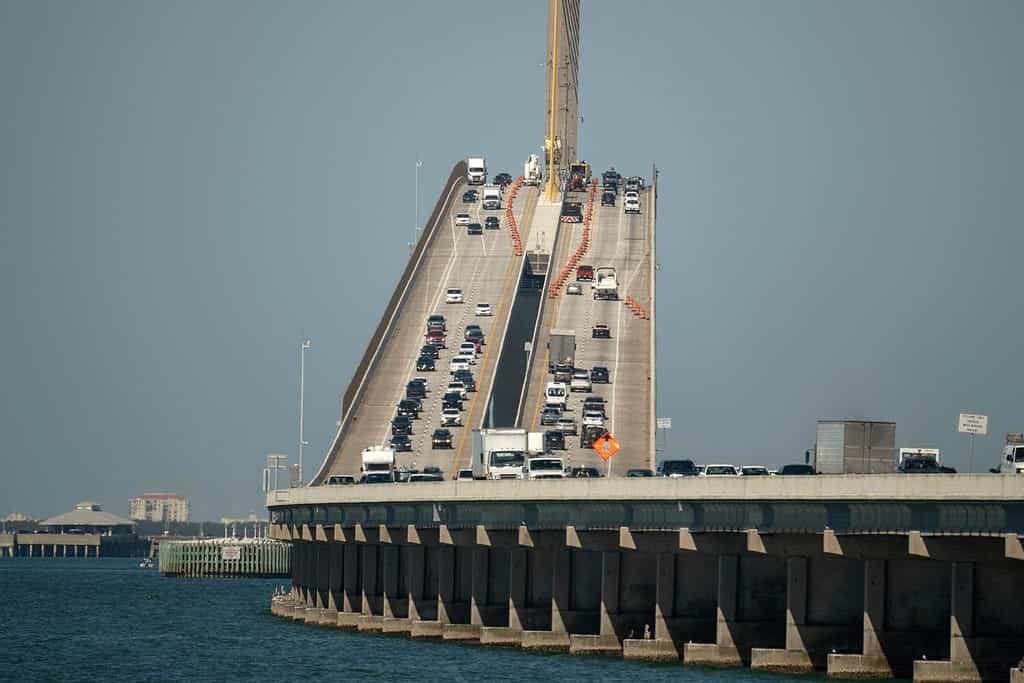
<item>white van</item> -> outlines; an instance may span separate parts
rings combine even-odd
[[[551,406],[556,406],[560,408],[564,408],[566,404],[567,388],[567,384],[560,382],[550,382],[546,384],[545,395],[545,404]]]
[[[1003,449],[999,472],[1005,474],[1024,474],[1024,434],[1018,433],[1009,433],[1006,437],[1006,443]]]

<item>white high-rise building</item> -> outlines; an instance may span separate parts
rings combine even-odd
[[[147,493],[131,499],[129,503],[129,517],[134,520],[151,521],[187,522],[189,515],[189,502],[186,497],[171,493]]]

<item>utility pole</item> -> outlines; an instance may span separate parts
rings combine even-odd
[[[300,375],[299,410],[299,429],[298,452],[298,467],[299,481],[300,486],[304,480],[303,467],[303,452],[304,446],[309,444],[304,439],[304,362],[305,352],[311,348],[311,341],[307,338],[303,338],[300,349]]]

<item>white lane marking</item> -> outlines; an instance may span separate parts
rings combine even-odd
[[[615,336],[615,358],[613,367],[609,374],[612,382],[611,400],[611,404],[608,421],[609,426],[614,425],[614,421],[616,402],[616,390],[618,383],[618,376],[620,352],[620,339],[621,321],[623,305],[620,299],[618,306]],[[617,250],[621,248],[622,244],[622,231],[625,213],[619,211],[619,216],[616,246]],[[628,247],[623,261],[624,265],[627,263],[628,253]]]

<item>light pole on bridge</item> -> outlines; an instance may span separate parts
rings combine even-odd
[[[303,461],[303,452],[304,446],[309,444],[304,439],[304,362],[305,352],[311,348],[311,341],[307,338],[303,338],[300,349],[300,385],[299,408],[299,429],[298,452],[298,472],[300,485],[304,482]]]

